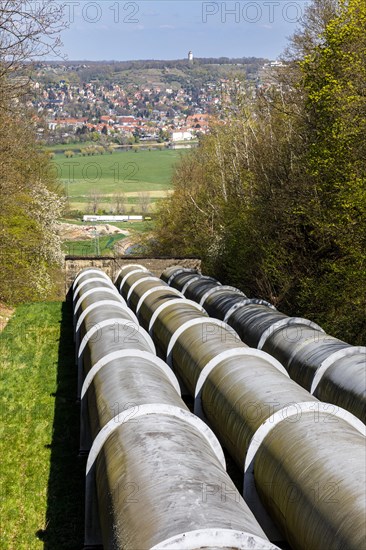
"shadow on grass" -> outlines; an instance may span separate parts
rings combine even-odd
[[[52,442],[50,444],[51,452],[50,473],[48,483],[46,522],[46,529],[37,532],[35,536],[44,542],[44,550],[80,550],[83,546],[84,520],[84,493],[85,465],[86,459],[78,456],[79,444],[79,407],[76,402],[77,380],[77,369],[75,365],[74,356],[72,309],[70,302],[63,302],[62,307],[62,313],[58,360],[57,389],[54,395],[55,405]]]

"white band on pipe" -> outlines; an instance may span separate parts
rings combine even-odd
[[[248,347],[242,347],[238,348],[234,348],[226,350],[220,353],[208,362],[202,370],[197,381],[195,392],[195,397],[197,397],[201,390],[211,371],[223,361],[223,360],[234,357],[257,357],[263,359],[272,366],[289,378],[289,374],[279,361],[267,353],[257,349]]]
[[[141,264],[127,264],[122,267],[120,272],[121,272],[125,269],[132,267],[140,268],[141,269],[145,271],[148,271],[146,267]]]
[[[188,281],[184,287],[185,290],[185,292],[190,285],[190,284],[197,280],[197,279],[205,281],[205,280],[213,282],[217,285],[219,286],[223,286],[222,285],[220,282],[213,278],[209,276],[206,276],[200,275],[198,276],[193,278]]]
[[[74,292],[73,296],[73,300],[75,303],[76,298],[80,291],[83,287],[90,283],[96,283],[96,282],[100,283],[104,283],[108,285],[108,287],[112,288],[116,290],[116,289],[111,280],[110,279],[106,279],[102,277],[93,277],[91,278],[81,282],[77,287]]]
[[[217,286],[208,290],[207,291],[202,297],[199,303],[199,304],[203,306],[207,298],[211,295],[218,291],[226,290],[235,292],[236,293],[242,295],[245,299],[245,294],[238,289],[234,287],[226,285],[220,285],[222,286]]]
[[[174,536],[153,546],[150,550],[196,550],[199,548],[205,548],[226,549],[231,548],[237,550],[278,550],[278,547],[265,539],[247,532],[230,529],[221,529],[210,528],[186,532]]]
[[[136,308],[136,314],[138,314],[141,307],[145,299],[150,295],[158,291],[164,290],[169,293],[180,296],[182,297],[180,298],[184,298],[180,291],[174,288],[172,288],[166,285],[160,284],[159,286],[152,288],[148,289],[140,298]]]
[[[144,269],[142,266],[140,268],[133,270],[129,272],[123,277],[119,287],[119,292],[122,292],[124,284],[130,276],[137,273],[141,273],[141,272],[145,273],[148,271],[145,267]],[[132,265],[131,267],[133,267]]]
[[[305,414],[313,413],[315,423],[317,420],[317,415],[322,412],[335,417],[344,420],[364,436],[366,435],[366,427],[361,420],[348,411],[337,406],[319,401],[294,403],[277,411],[267,418],[255,432],[250,442],[247,452],[244,467],[244,485],[246,472],[253,470],[255,457],[258,450],[267,435],[279,424],[284,421],[287,421],[290,417]]]
[[[152,276],[148,276],[144,278],[134,282],[131,286],[126,297],[127,303],[129,303],[131,296],[134,291],[136,287],[143,283],[147,281],[155,281],[160,283],[160,286],[162,282],[158,277]]]
[[[128,312],[128,313],[135,322],[137,322],[137,319],[134,313],[129,309],[127,305],[123,303],[118,301],[108,300],[102,300],[95,303],[89,305],[81,314],[78,320],[75,331],[77,333],[80,329],[82,323],[87,315],[92,311],[100,307],[110,306],[114,306]]]
[[[101,450],[109,436],[121,425],[131,420],[136,420],[137,418],[152,414],[165,415],[180,419],[196,428],[204,437],[225,470],[226,470],[226,465],[223,451],[216,437],[209,427],[201,420],[193,414],[188,411],[176,406],[161,404],[147,404],[136,407],[132,407],[123,411],[109,421],[100,431],[94,440],[87,460],[86,475],[88,474]]]
[[[109,279],[108,275],[103,271],[95,268],[87,268],[87,269],[80,272],[74,280],[72,288],[74,289],[79,280],[85,275],[89,274],[90,273],[99,274],[97,275],[102,276],[104,275],[106,279]]]
[[[229,333],[240,341],[240,339],[236,332],[228,325],[222,321],[214,318],[208,317],[200,317],[187,321],[177,328],[175,332],[171,336],[169,343],[167,347],[167,362],[169,366],[172,366],[172,355],[173,349],[179,337],[188,329],[194,326],[202,324],[209,324],[218,326],[222,329],[224,329]]]
[[[236,303],[229,309],[224,318],[224,322],[228,322],[229,319],[232,314],[238,309],[247,305],[255,304],[259,305],[263,305],[272,309],[276,310],[275,306],[274,306],[268,302],[258,299],[245,299],[241,301]]]
[[[126,264],[128,265],[124,265],[119,271],[115,277],[115,281],[114,282],[116,283],[119,276],[123,273],[124,269],[126,269],[132,267],[140,268],[147,271],[147,268],[139,264]]]
[[[192,276],[192,278],[187,281],[182,288],[181,293],[182,291],[182,295],[183,293],[184,295],[187,289],[190,285],[191,284],[195,281],[202,278],[201,277],[200,275],[199,275],[195,275],[197,276]]]
[[[326,358],[317,369],[311,385],[310,393],[313,394],[327,369],[332,366],[335,362],[344,357],[353,355],[361,353],[365,353],[365,362],[366,360],[366,347],[360,346],[348,346],[335,352]]]
[[[168,285],[171,285],[172,282],[176,276],[182,273],[196,273],[189,268],[177,268],[174,272],[169,278],[167,282]]]
[[[149,325],[148,331],[151,336],[153,331],[153,327],[155,323],[157,318],[162,311],[169,307],[173,305],[180,304],[188,304],[203,313],[207,316],[207,312],[200,305],[195,302],[191,300],[184,299],[183,295],[182,298],[176,298],[165,302],[160,305],[154,312],[150,320]]]
[[[200,418],[204,417],[202,403],[202,389],[211,372],[226,359],[234,357],[238,358],[243,357],[257,357],[263,359],[278,370],[288,378],[290,378],[286,370],[280,362],[275,359],[275,358],[264,352],[253,348],[245,347],[240,347],[236,348],[233,348],[222,352],[210,360],[201,371],[196,384],[194,398],[194,413],[198,415]]]
[[[95,293],[100,292],[104,292],[110,294],[111,294],[116,298],[116,302],[119,302],[125,304],[125,301],[116,289],[105,287],[96,287],[94,288],[89,290],[82,295],[75,306],[74,311],[74,316],[75,316],[81,304],[84,300],[86,298],[92,294]]]
[[[106,365],[117,359],[123,359],[138,358],[145,359],[157,366],[166,376],[179,395],[181,395],[178,381],[173,372],[166,363],[156,356],[149,352],[134,349],[129,349],[116,351],[108,354],[102,358],[96,363],[93,366],[89,371],[84,381],[81,392],[81,400],[84,397],[96,374]]]
[[[257,348],[261,350],[264,346],[267,339],[275,332],[280,328],[286,326],[297,325],[310,327],[319,332],[324,333],[324,330],[318,325],[312,321],[303,318],[291,317],[287,317],[289,318],[282,319],[276,322],[265,330],[262,334],[259,341]]]
[[[249,303],[257,305],[263,305],[267,307],[276,311],[277,311],[277,308],[271,303],[265,300],[256,298],[253,298],[249,300]]]
[[[137,323],[132,320],[123,319],[117,318],[111,318],[97,323],[91,328],[87,332],[84,337],[79,348],[78,354],[78,358],[80,359],[88,342],[93,335],[97,332],[102,329],[112,325],[130,326],[134,329],[135,333],[139,333],[144,338],[145,342],[148,346],[153,354],[156,354],[155,346],[149,334]],[[136,343],[132,339],[130,343]]]

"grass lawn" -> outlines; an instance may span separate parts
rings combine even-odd
[[[131,151],[116,152],[111,155],[97,155],[88,157],[76,156],[69,159],[60,155],[52,161],[53,169],[65,186],[71,201],[88,196],[91,189],[98,190],[100,195],[113,195],[117,193],[168,191],[171,187],[171,178],[174,164],[179,160],[182,152],[174,150],[143,150],[135,152]]]
[[[136,233],[146,233],[151,232],[154,228],[155,224],[154,220],[150,220],[152,221],[131,222],[121,223],[113,223],[113,225],[115,225],[121,229],[126,229],[130,231],[131,233],[135,232]]]
[[[79,411],[76,401],[76,372],[72,334],[71,304],[55,302],[19,306],[0,336],[0,354],[1,360],[0,383],[0,398],[2,418],[1,437],[1,501],[0,505],[1,527],[0,548],[8,550],[26,550],[35,549],[56,550],[61,549],[74,550],[82,548],[83,536],[83,495],[85,460],[78,457],[78,441]]]

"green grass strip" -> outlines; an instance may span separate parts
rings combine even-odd
[[[84,460],[78,457],[79,408],[76,404],[76,371],[72,335],[72,318],[69,304],[55,303],[36,303],[18,307],[13,317],[0,335],[0,403],[2,419],[1,432],[1,481],[0,498],[1,533],[0,548],[12,550],[43,548],[47,550],[67,549],[72,550],[82,547],[83,533],[83,504]]]

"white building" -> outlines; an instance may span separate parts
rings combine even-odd
[[[193,61],[193,55],[192,51],[189,51],[188,54],[188,61],[191,62]]]
[[[191,131],[173,131],[171,135],[171,141],[175,142],[180,141],[187,141],[192,140],[194,136],[193,135]]]

